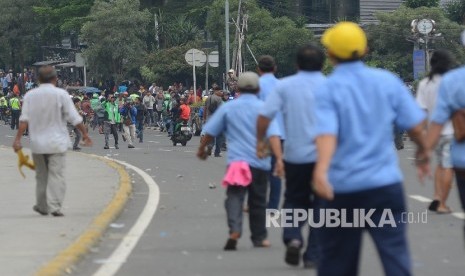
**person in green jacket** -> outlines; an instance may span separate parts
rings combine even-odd
[[[109,140],[109,135],[112,134],[114,138],[115,144],[115,149],[119,149],[118,144],[118,137],[117,124],[121,123],[121,118],[118,106],[115,102],[116,98],[114,95],[109,95],[109,101],[104,102],[104,106],[106,115],[105,117],[104,126],[105,144],[104,149],[110,149],[108,144]]]

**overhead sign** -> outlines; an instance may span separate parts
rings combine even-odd
[[[219,52],[217,51],[212,51],[208,56],[208,62],[211,67],[219,67]]]
[[[185,55],[185,59],[188,64],[192,66],[200,67],[204,65],[206,63],[207,57],[205,53],[204,52],[197,49],[189,49]]]
[[[426,68],[425,70],[426,64],[426,54],[424,50],[414,50],[413,55],[413,67],[414,79],[416,80],[422,77],[426,74]]]

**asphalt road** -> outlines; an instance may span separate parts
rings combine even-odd
[[[223,205],[225,196],[224,191],[220,184],[225,168],[225,158],[211,158],[204,162],[196,159],[195,154],[199,141],[198,137],[194,137],[186,147],[173,147],[165,133],[150,129],[145,131],[145,142],[141,144],[136,143],[136,149],[128,149],[125,143],[120,142],[120,150],[103,150],[103,136],[92,132],[95,147],[82,150],[83,152],[106,156],[125,161],[147,172],[157,183],[160,188],[160,200],[157,213],[127,260],[116,275],[255,275],[316,275],[315,271],[288,267],[283,263],[284,249],[280,238],[281,230],[276,228],[269,229],[269,236],[273,247],[266,249],[253,248],[249,239],[248,222],[244,224],[244,233],[239,243],[238,252],[224,252],[222,248],[227,237],[226,217]],[[451,215],[439,215],[427,212],[427,223],[411,223],[409,227],[409,239],[415,275],[465,275],[464,255],[463,224],[462,213]],[[108,258],[134,223],[145,205],[149,189],[137,174],[132,173],[134,185],[134,191],[131,199],[120,217],[109,230],[100,244],[74,268],[74,275],[91,275],[98,270],[101,264],[108,262]],[[423,186],[418,183],[415,171],[409,158],[413,155],[413,146],[407,143],[406,148],[398,154],[405,176],[405,188],[407,196],[413,196],[417,199],[408,197],[409,210],[416,215],[425,212],[427,204],[418,200],[432,197],[432,181]],[[360,275],[383,275],[382,268],[374,246],[369,236],[365,235],[361,260]],[[11,145],[14,132],[3,126],[0,129],[0,144]],[[456,212],[460,212],[456,186],[454,187],[449,200],[450,207]],[[211,185],[216,185],[216,189],[210,189]]]

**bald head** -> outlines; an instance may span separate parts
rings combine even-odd
[[[50,83],[54,84],[55,83],[57,78],[57,74],[55,68],[49,65],[47,66],[40,67],[38,73],[38,78],[40,83]]]

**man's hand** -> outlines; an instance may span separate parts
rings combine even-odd
[[[282,178],[285,176],[284,163],[282,159],[277,159],[275,164],[275,168],[273,174],[274,176]]]
[[[332,187],[327,178],[327,172],[322,170],[317,170],[317,168],[314,172],[313,181],[313,187],[316,194],[318,196],[323,199],[328,200],[333,200],[334,198],[334,192]]]
[[[86,136],[83,136],[83,146],[90,147],[94,144],[93,143],[89,136],[88,135],[84,135]]]
[[[421,149],[419,148],[415,156],[417,158],[415,159],[417,170],[417,174],[421,184],[425,184],[424,183],[425,178],[430,178],[432,177],[431,173],[430,164],[430,155],[431,155],[430,151],[424,150],[426,149]]]
[[[13,144],[13,148],[15,152],[16,152],[21,149],[22,149],[21,141],[19,139],[15,139],[15,140]]]
[[[258,141],[257,142],[256,153],[258,158],[262,159],[267,157],[268,155],[268,145],[264,140],[260,140]]]

